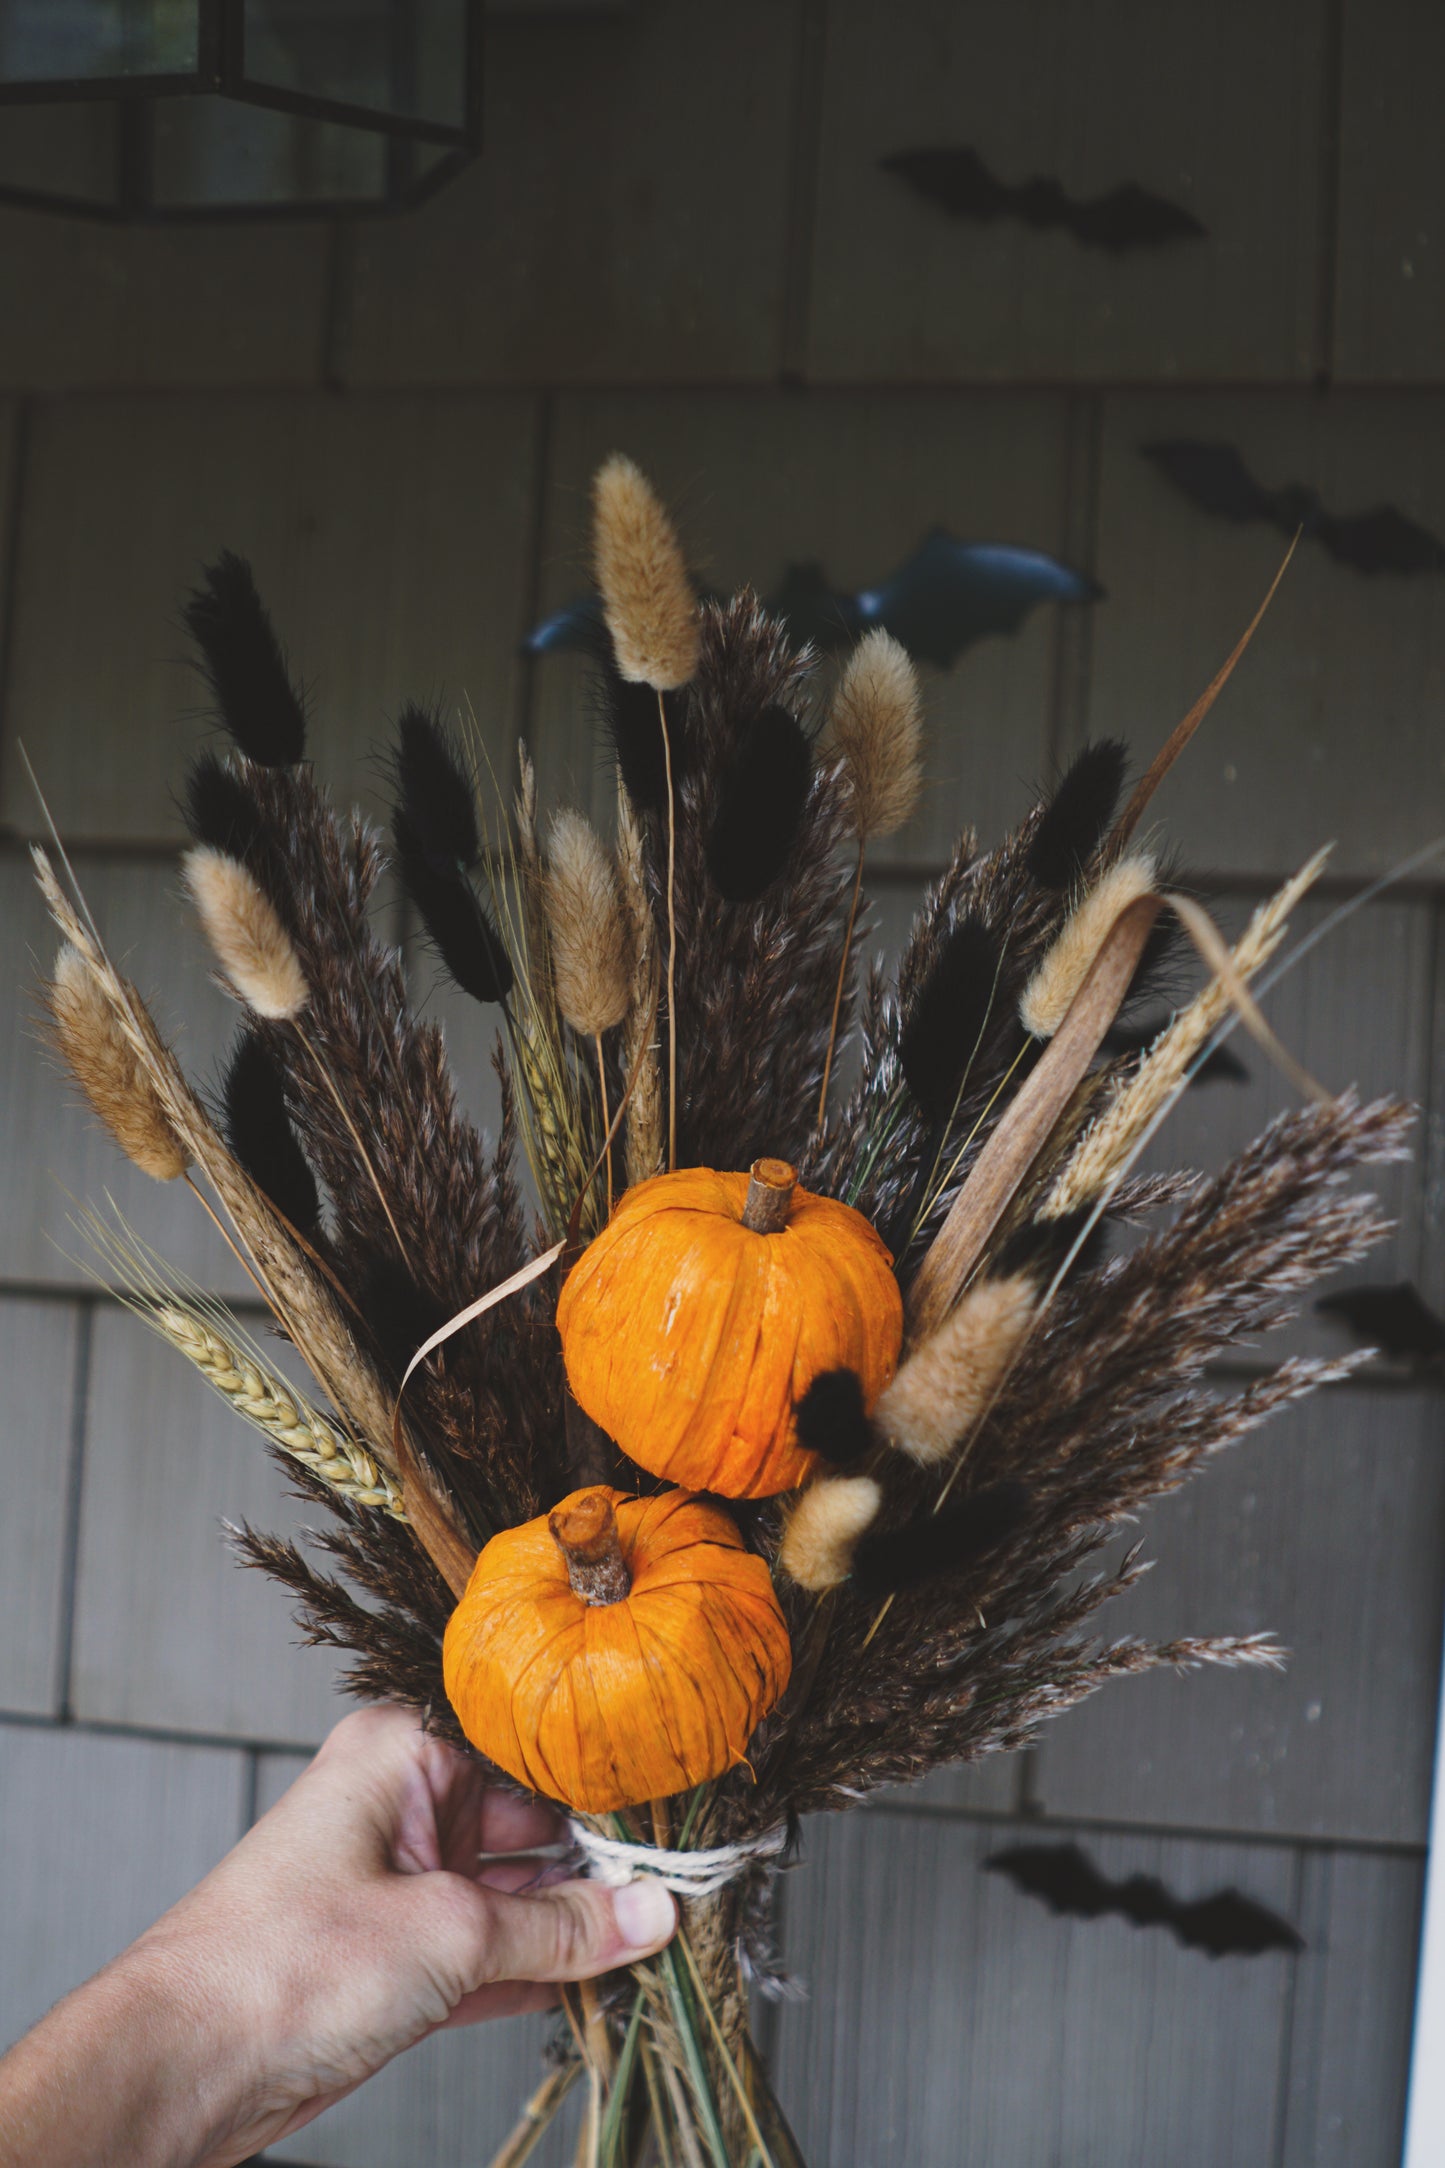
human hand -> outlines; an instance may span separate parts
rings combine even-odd
[[[93,1981],[65,2000],[0,2063],[0,2168],[67,2168],[101,2160],[120,2168],[228,2168],[292,2133],[411,2044],[442,2027],[543,2007],[555,1999],[554,1983],[594,1976],[659,1949],[677,1924],[673,1899],[651,1881],[613,1892],[583,1880],[538,1886],[535,1860],[476,1867],[479,1852],[523,1851],[558,1835],[552,1810],[487,1787],[478,1766],[424,1735],[415,1718],[395,1708],[368,1708],[343,1719],[297,1782],[207,1878]]]

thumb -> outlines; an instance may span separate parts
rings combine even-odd
[[[561,1982],[590,1978],[651,1954],[670,1941],[678,1923],[675,1900],[659,1882],[644,1877],[614,1891],[581,1878],[527,1894],[509,1894],[446,1875],[434,1880],[449,1885],[444,1901],[456,1907],[450,1930],[459,1939],[450,1949],[463,1991],[502,1981]]]

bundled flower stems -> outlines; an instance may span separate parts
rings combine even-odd
[[[864,844],[905,821],[919,788],[919,692],[904,650],[870,633],[829,686],[750,593],[698,606],[670,520],[635,465],[614,458],[597,477],[594,561],[613,653],[600,687],[619,778],[615,837],[563,808],[544,821],[526,753],[511,810],[464,729],[410,707],[396,730],[391,856],[440,969],[495,1019],[502,1131],[486,1141],[462,1117],[440,1030],[414,1013],[400,961],[367,913],[387,852],[361,818],[334,810],[306,762],[306,706],[246,565],[227,555],[208,571],[186,614],[229,743],[191,768],[185,884],[237,1009],[237,1042],[218,1087],[188,1081],[134,986],[118,974],[63,862],[36,861],[63,942],[47,994],[54,1043],[117,1145],[151,1177],[189,1183],[315,1382],[298,1394],[236,1321],[112,1226],[101,1259],[134,1308],[246,1418],[328,1523],[312,1550],[247,1528],[238,1549],[292,1592],[309,1638],[348,1650],[352,1690],[414,1706],[439,1735],[565,1810],[583,1872],[661,1875],[682,1897],[683,1931],[663,1956],[567,1997],[557,2057],[498,2160],[516,2167],[579,2079],[586,2168],[799,2168],[799,2153],[748,2033],[748,1996],[775,1983],[769,1893],[803,1819],[946,1764],[1022,1748],[1042,1725],[1117,1676],[1158,1666],[1277,1664],[1268,1639],[1099,1640],[1090,1621],[1142,1568],[1087,1569],[1119,1525],[1271,1414],[1348,1367],[1295,1359],[1243,1388],[1204,1389],[1205,1365],[1281,1319],[1311,1280],[1359,1257],[1382,1230],[1372,1200],[1342,1186],[1352,1168],[1402,1155],[1409,1110],[1313,1092],[1217,1176],[1139,1177],[1135,1162],[1221,1031],[1239,1017],[1268,1039],[1248,991],[1321,863],[1312,860],[1227,951],[1136,835],[1149,793],[1226,675],[1217,680],[1121,812],[1123,749],[1089,745],[1014,834],[985,854],[966,833],[922,905],[894,976],[859,972]],[[1180,965],[1181,924],[1205,953],[1204,983],[1143,1052],[1108,1054],[1109,1027]],[[1109,1253],[1110,1225],[1140,1223],[1132,1248]]]

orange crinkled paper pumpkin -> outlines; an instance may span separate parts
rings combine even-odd
[[[869,1407],[893,1374],[902,1341],[902,1303],[889,1252],[867,1220],[850,1206],[794,1187],[779,1231],[758,1233],[743,1223],[749,1175],[693,1168],[653,1178],[632,1189],[571,1271],[556,1312],[570,1386],[581,1407],[643,1468],[687,1486],[738,1498],[768,1496],[796,1488],[817,1463],[796,1444],[794,1407],[816,1375],[843,1366],[857,1371]],[[757,1164],[792,1175],[779,1161]]]
[[[504,1531],[487,1543],[445,1634],[442,1663],[447,1693],[468,1740],[518,1781],[581,1812],[599,1814],[677,1793],[722,1773],[742,1759],[753,1730],[787,1686],[792,1661],[788,1633],[765,1560],[747,1550],[725,1510],[676,1489],[646,1500],[597,1486],[571,1495],[552,1514]],[[629,1588],[618,1600],[586,1600],[576,1592],[551,1522],[603,1499],[612,1509]]]

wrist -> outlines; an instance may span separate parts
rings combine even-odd
[[[62,2001],[0,2063],[0,2168],[90,2168],[101,2159],[111,2168],[213,2168],[244,2159],[253,2147],[234,2142],[252,2121],[255,2089],[217,2000],[185,1941],[154,1930]]]

